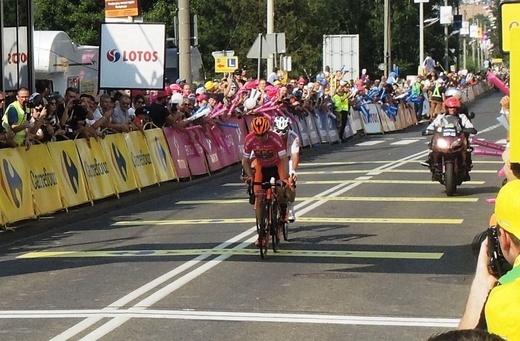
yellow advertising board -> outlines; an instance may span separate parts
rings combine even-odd
[[[167,142],[162,129],[158,128],[145,130],[145,136],[150,152],[151,158],[155,168],[158,182],[162,182],[171,180],[178,179],[173,163]]]
[[[510,62],[511,66],[510,89],[510,113],[509,117],[510,121],[510,128],[509,132],[510,140],[510,162],[519,163],[520,161],[520,81],[520,45],[517,43],[520,39],[520,27],[513,27],[510,32],[511,45]],[[517,91],[519,94],[515,95]]]
[[[138,185],[140,188],[155,184],[157,183],[156,171],[155,170],[147,143],[143,133],[139,131],[134,131],[123,134],[130,156],[131,161],[134,167]]]
[[[114,184],[117,193],[121,193],[137,189],[137,185],[135,177],[135,171],[127,148],[122,134],[112,134],[106,136],[104,139],[100,140],[101,146],[109,167],[109,169],[112,174],[111,178]]]
[[[63,206],[66,208],[82,204],[88,202],[87,187],[81,162],[74,140],[67,140],[56,142],[48,143],[47,148],[50,154],[56,173],[60,193]]]
[[[29,173],[31,187],[34,203],[34,209],[37,215],[56,212],[64,207],[60,198],[60,193],[59,189],[57,173],[46,144],[32,145],[29,150],[21,152]]]
[[[80,157],[88,189],[87,191],[91,200],[101,199],[115,194],[115,190],[111,179],[112,175],[110,171],[99,142],[92,138],[91,138],[89,143],[85,138],[75,139],[74,141]]]
[[[501,33],[501,40],[502,50],[505,52],[509,52],[513,46],[511,36],[511,29],[520,26],[520,1],[509,1],[500,3],[500,11]]]
[[[12,222],[18,221],[35,217],[31,189],[29,174],[24,158],[22,157],[25,147],[19,147],[15,148],[8,148],[0,149],[0,201],[1,221],[3,225]]]

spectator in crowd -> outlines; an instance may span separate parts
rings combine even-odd
[[[2,120],[2,124],[6,133],[11,131],[14,133],[13,140],[15,145],[19,146],[26,143],[27,131],[30,125],[30,124],[27,118],[27,110],[26,106],[30,96],[29,89],[22,87],[17,91],[16,97],[16,101],[13,102],[7,107]]]
[[[47,98],[50,94],[50,90],[48,86],[48,81],[44,80],[37,80],[35,84],[35,86],[36,92],[40,94],[41,95],[45,106],[47,105]]]
[[[498,279],[489,272],[489,265],[488,246],[491,242],[488,236],[481,244],[475,275],[470,291],[465,311],[459,324],[459,329],[483,328],[508,340],[520,340],[520,230],[520,199],[520,180],[513,180],[501,188],[496,199],[494,213],[496,220],[499,247],[508,263],[513,264],[513,268]]]
[[[74,104],[74,101],[77,100],[77,93],[75,88],[70,87],[66,89],[64,97],[62,103],[58,105],[57,112],[57,114],[60,120],[60,125],[65,128],[65,123],[68,117],[68,113],[72,108]]]
[[[42,142],[48,142],[57,140],[61,140],[64,135],[65,135],[65,131],[61,128],[59,124],[59,120],[57,114],[57,99],[53,96],[49,96],[47,99],[47,112],[44,124],[42,127],[43,135]]]
[[[278,80],[278,70],[280,70],[276,67],[274,67],[272,72],[268,75],[267,82],[273,85],[276,80]]]
[[[340,86],[337,90],[336,94],[332,98],[334,105],[334,113],[336,117],[337,125],[338,129],[338,133],[342,141],[344,141],[343,133],[348,120],[349,104],[349,98],[350,94],[346,92],[344,86]]]
[[[444,81],[442,78],[438,78],[435,82],[433,89],[431,93],[430,106],[430,113],[429,117],[432,121],[439,114],[443,111],[443,104],[445,100],[445,93],[446,89],[444,86]]]
[[[154,125],[158,127],[162,127],[166,125],[170,126],[174,121],[170,114],[167,107],[169,96],[167,92],[163,90],[157,92],[156,101],[152,103],[149,107],[149,116]]]
[[[5,105],[5,99],[4,94],[1,90],[0,93],[0,121],[3,117]]]
[[[99,99],[99,103],[96,109],[93,114],[93,118],[86,121],[99,136],[104,128],[108,128],[111,117],[114,111],[114,107],[112,99],[109,94],[102,94]]]
[[[415,110],[417,118],[417,121],[421,121],[422,114],[423,100],[424,100],[423,95],[423,85],[422,83],[424,79],[424,75],[418,75],[415,81],[412,86],[412,88],[411,95],[416,97],[418,99],[418,103],[414,103]]]
[[[118,132],[127,132],[138,129],[132,122],[133,118],[130,116],[129,109],[131,105],[131,100],[129,96],[125,94],[120,96],[118,105],[115,108],[108,125],[108,128]]]
[[[447,332],[440,334],[434,335],[427,340],[429,341],[506,341],[496,334],[492,334],[484,330],[472,329],[465,329],[463,330],[455,330]]]
[[[427,73],[436,72],[435,67],[435,61],[433,58],[433,54],[430,52],[429,52],[423,62],[422,65],[423,68],[425,73]]]

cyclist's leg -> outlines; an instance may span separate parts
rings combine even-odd
[[[278,200],[280,204],[281,211],[280,214],[283,219],[283,220],[287,220],[287,211],[288,199],[287,188],[288,180],[283,178],[284,175],[283,170],[282,160],[279,160],[277,165],[276,168],[276,178],[277,180],[281,180],[285,183],[283,187],[277,187],[277,192]]]

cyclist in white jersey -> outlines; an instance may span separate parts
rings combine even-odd
[[[295,217],[294,208],[296,181],[297,176],[296,171],[298,167],[299,163],[300,140],[298,134],[290,129],[290,119],[284,116],[278,116],[274,119],[273,126],[273,130],[281,136],[286,146],[287,153],[289,160],[289,186],[287,186],[288,206],[288,218],[289,222],[295,222]]]

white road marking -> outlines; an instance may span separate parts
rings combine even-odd
[[[356,144],[355,146],[371,146],[375,145],[386,142],[384,141],[379,140],[376,140],[372,141],[368,141]]]
[[[134,305],[129,310],[133,312],[139,312],[144,311],[149,307],[205,272],[216,266],[232,255],[222,255],[204,263],[196,269],[189,272],[153,293]],[[199,256],[191,260],[137,289],[115,302],[102,309],[107,312],[113,312],[135,300],[146,293],[185,271],[197,265],[210,256],[209,254]],[[100,326],[84,337],[80,340],[91,341],[98,340],[112,331],[132,318],[132,317],[119,316]],[[80,322],[50,340],[52,341],[65,341],[84,331],[101,320],[104,316],[90,316]],[[244,248],[252,243],[256,240],[256,226],[253,226],[244,232],[229,240],[215,247],[215,249],[228,247],[232,244],[250,235],[251,237],[233,248]],[[362,182],[348,184],[344,183],[335,186],[319,194],[313,197],[334,196],[338,196],[364,183]],[[391,169],[399,167],[406,164],[407,160],[424,157],[428,151],[423,151],[383,165],[373,170],[376,171],[382,169]],[[327,200],[310,200],[301,203],[295,206],[297,210],[296,216],[302,215],[327,202]],[[310,203],[312,205],[302,208]]]
[[[367,325],[376,326],[380,325],[410,327],[431,327],[456,328],[460,320],[444,318],[412,318],[381,316],[357,316],[345,315],[311,314],[265,313],[230,312],[226,311],[197,311],[189,309],[181,310],[136,310],[132,309],[108,311],[102,310],[26,310],[0,311],[0,319],[59,319],[82,318],[94,318],[98,319],[107,318],[128,320],[137,318],[156,319],[168,319],[191,320],[249,322],[290,323],[323,324],[350,325]]]
[[[408,145],[419,141],[421,140],[415,139],[405,139],[398,141],[389,144],[392,145]]]

